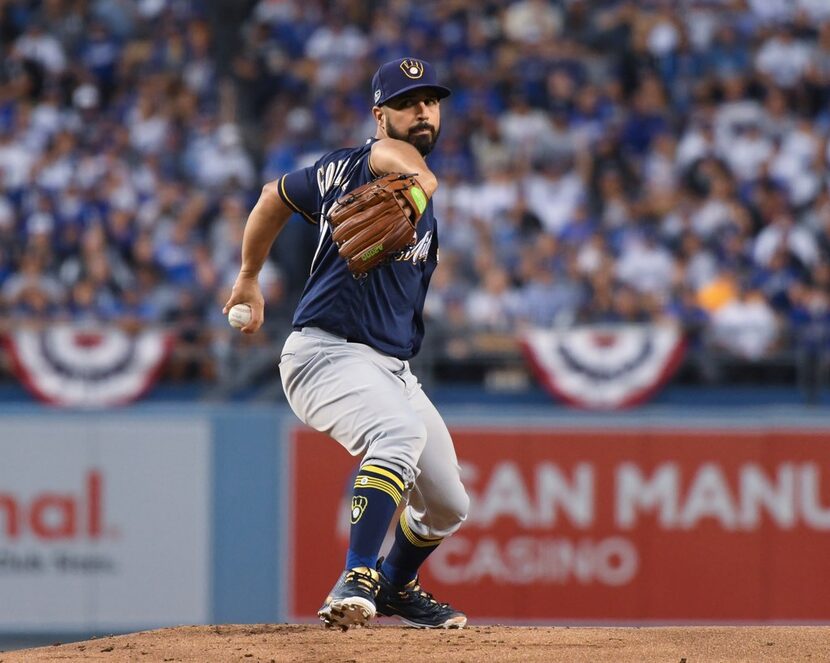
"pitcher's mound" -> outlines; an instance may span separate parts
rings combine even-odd
[[[453,631],[424,631],[388,626],[375,626],[343,632],[328,630],[316,625],[222,625],[171,628],[11,652],[0,653],[0,663],[68,662],[77,661],[210,663],[214,662],[271,663],[285,662],[380,663],[393,660],[408,663],[447,662],[486,663],[516,662],[625,663],[659,662],[664,663],[737,663],[830,661],[830,626],[643,627],[537,627],[475,626]]]

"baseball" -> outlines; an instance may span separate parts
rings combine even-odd
[[[246,304],[235,304],[230,310],[228,314],[228,321],[231,326],[237,329],[244,327],[251,321],[252,315],[252,311],[250,305]]]

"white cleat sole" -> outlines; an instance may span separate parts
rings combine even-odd
[[[467,622],[467,617],[462,615],[457,617],[452,618],[438,625],[427,625],[413,622],[399,616],[397,617],[408,626],[421,629],[461,629],[465,627]]]
[[[369,623],[376,613],[376,607],[369,601],[360,597],[353,597],[346,599],[333,601],[319,611],[318,615],[323,622],[326,628],[339,628],[344,631],[350,628],[356,628],[364,626]]]

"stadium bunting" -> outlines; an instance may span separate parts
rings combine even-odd
[[[116,327],[92,328],[61,324],[38,329],[22,329],[10,333],[5,338],[16,374],[26,388],[41,400],[61,407],[94,408],[122,405],[140,398],[153,384],[170,353],[172,338],[168,333],[158,330],[146,330],[132,335]]]
[[[684,355],[685,343],[680,327],[669,324],[619,324],[583,326],[559,330],[551,329],[532,329],[522,334],[521,343],[526,356],[538,379],[551,394],[568,403],[582,408],[607,410],[625,408],[643,403],[659,390],[677,369]]]

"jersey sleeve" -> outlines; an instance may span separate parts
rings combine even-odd
[[[316,225],[321,202],[318,188],[314,174],[314,167],[307,167],[284,175],[277,181],[277,190],[280,197],[287,206],[300,215],[308,222]]]

